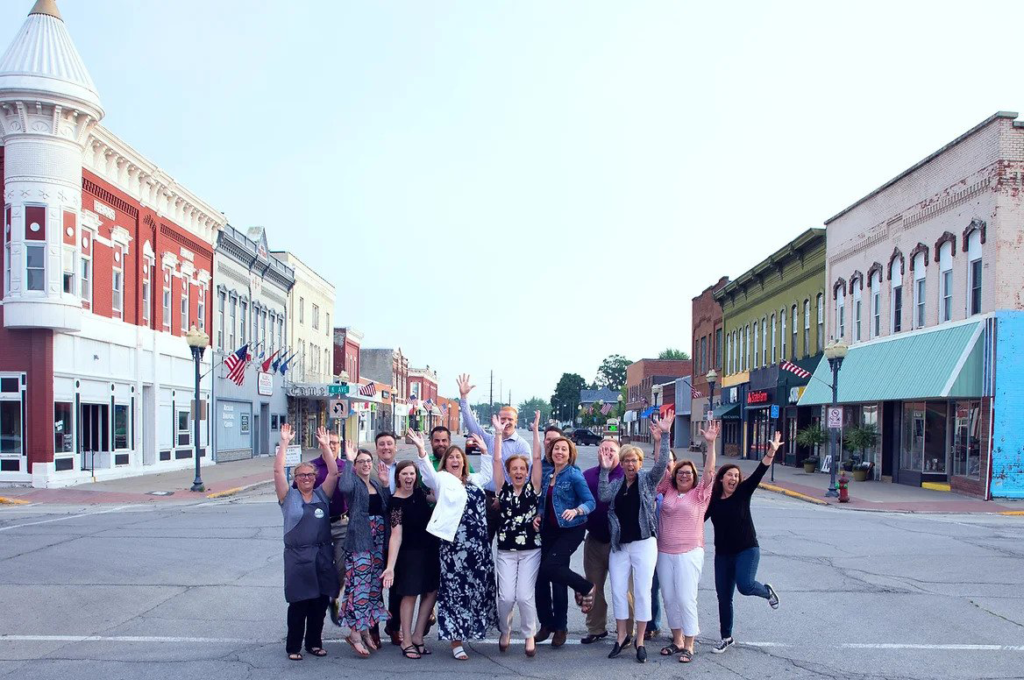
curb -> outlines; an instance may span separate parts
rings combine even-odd
[[[0,505],[26,505],[30,504],[29,501],[19,499],[0,496]]]
[[[1019,511],[1016,510],[1012,511],[1003,511],[998,514],[1006,516],[1024,516],[1024,511]]]
[[[214,499],[230,497],[242,492],[273,483],[273,480],[266,480],[243,486],[230,488],[223,491],[212,493],[207,495],[206,498],[210,499]]]
[[[828,506],[831,504],[826,501],[778,486],[771,484],[761,483],[758,487],[771,492],[780,494],[806,502],[821,506]]]

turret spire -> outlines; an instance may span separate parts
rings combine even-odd
[[[56,0],[37,0],[28,15],[38,14],[47,15],[62,21],[62,18],[56,4]]]

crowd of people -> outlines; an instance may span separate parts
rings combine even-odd
[[[518,434],[518,410],[506,405],[492,418],[493,434],[482,430],[465,402],[473,387],[466,375],[458,378],[464,417],[481,457],[480,470],[474,471],[463,448],[451,445],[451,432],[440,426],[430,432],[431,461],[422,434],[410,429],[405,439],[417,448],[417,460],[395,461],[398,440],[394,432],[377,433],[375,453],[352,445],[321,427],[316,434],[322,457],[295,466],[290,482],[285,471],[285,452],[295,433],[284,424],[273,476],[284,523],[284,577],[287,606],[287,658],[301,662],[303,653],[325,657],[322,635],[326,616],[350,632],[346,640],[358,657],[367,658],[381,648],[380,625],[406,659],[420,659],[433,653],[425,640],[432,625],[458,661],[469,659],[463,642],[483,639],[497,627],[499,652],[506,653],[511,645],[513,613],[518,610],[525,656],[535,657],[538,644],[549,639],[556,649],[567,642],[568,590],[586,618],[588,646],[608,636],[605,582],[609,580],[616,638],[608,657],[614,659],[633,646],[638,663],[647,661],[646,642],[657,637],[660,617],[659,590],[672,640],[659,653],[691,664],[699,631],[697,597],[705,557],[704,526],[709,518],[715,529],[715,576],[721,640],[710,651],[721,654],[733,644],[733,592],[765,599],[776,610],[780,600],[771,585],[756,580],[760,551],[750,511],[751,497],[783,442],[777,432],[755,472],[745,479],[734,463],[716,468],[715,446],[721,424],[711,420],[701,432],[709,451],[701,474],[690,460],[675,460],[668,442],[672,416],[651,422],[653,461],[644,468],[645,450],[606,439],[598,447],[599,465],[583,471],[578,467],[576,445],[554,425],[540,432],[540,412],[534,413],[532,444]],[[583,545],[583,575],[572,570],[571,557]]]

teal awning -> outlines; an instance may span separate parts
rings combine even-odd
[[[888,337],[850,347],[839,373],[838,403],[857,403],[942,398],[983,397],[983,375],[984,343],[980,341],[984,330],[984,321],[979,320],[961,324]],[[800,406],[831,403],[831,373],[827,359],[822,357],[799,402]]]
[[[737,402],[723,405],[718,405],[714,412],[714,416],[716,420],[728,418],[736,419],[740,418],[740,404]]]

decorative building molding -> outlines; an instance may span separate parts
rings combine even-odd
[[[835,282],[833,285],[833,300],[837,299],[839,290],[846,290],[847,281],[844,278],[840,277]]]
[[[849,284],[849,291],[851,295],[854,293],[855,284],[858,284],[859,289],[863,291],[864,285],[864,275],[857,269],[851,276]]]
[[[947,189],[944,195],[934,197],[926,202],[927,206],[903,219],[903,229],[908,230],[925,221],[963,204],[991,187],[992,180],[986,177],[958,191],[951,192]]]
[[[875,273],[881,274],[883,267],[881,263],[876,261],[871,266],[868,270],[867,274],[868,282],[869,289]],[[881,281],[881,275],[879,279]]]
[[[915,270],[915,262],[918,254],[924,254],[923,263],[924,261],[924,267],[927,269],[929,249],[924,243],[919,242],[911,252],[910,250],[909,256],[911,263],[910,268],[912,272]]]
[[[165,252],[162,257],[161,261],[162,267],[167,268],[176,269],[178,264],[178,259],[176,255],[171,252]]]
[[[952,233],[946,230],[935,243],[934,250],[934,262],[940,262],[940,253],[942,246],[947,243],[951,243],[951,253],[954,258],[956,255],[956,236]]]
[[[901,266],[901,272],[905,274],[905,259],[898,247],[894,248],[893,252],[889,259],[886,269],[886,279],[891,281],[892,267],[895,260],[899,259]]]
[[[981,244],[985,244],[986,238],[987,225],[985,221],[975,218],[971,222],[963,231],[962,252],[968,252],[968,244],[970,235],[975,231],[980,230],[980,238]]]

